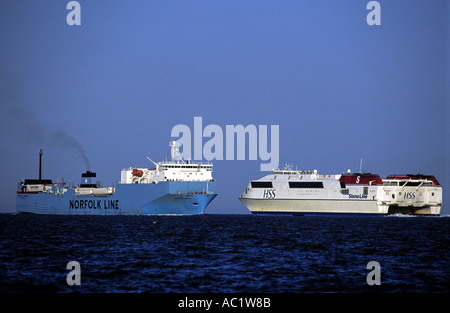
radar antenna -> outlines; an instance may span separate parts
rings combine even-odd
[[[177,159],[182,161],[182,163],[185,163],[179,152],[179,147],[176,141],[171,141],[169,144],[169,145],[171,148],[171,152],[172,164]]]

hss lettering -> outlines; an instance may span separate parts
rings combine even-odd
[[[405,192],[404,195],[404,199],[415,199],[415,192]]]
[[[263,194],[263,198],[266,199],[274,199],[276,195],[275,194],[275,190],[273,189],[268,189],[264,190]]]

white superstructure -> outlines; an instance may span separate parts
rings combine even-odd
[[[315,171],[300,171],[286,168],[275,170],[271,174],[250,182],[240,199],[253,214],[319,215],[324,214],[390,214],[394,213],[439,215],[442,202],[442,189],[434,176],[416,175],[392,175],[383,181],[377,174],[364,173],[323,175]]]
[[[170,143],[172,160],[170,161],[156,163],[151,158],[147,157],[155,166],[154,168],[142,168],[130,167],[121,171],[121,184],[155,184],[164,181],[213,181],[212,170],[213,165],[209,163],[195,163],[183,160],[180,155],[178,144],[174,141]]]

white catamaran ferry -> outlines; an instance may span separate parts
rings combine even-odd
[[[382,180],[378,174],[364,173],[352,173],[329,175],[323,175],[314,170],[294,170],[288,166],[283,169],[277,169],[271,174],[250,182],[239,198],[253,214],[268,215],[278,214],[291,215],[338,215],[342,214],[359,215],[379,215],[388,214],[439,215],[442,204],[442,187],[434,176],[417,174],[397,175],[391,175]]]

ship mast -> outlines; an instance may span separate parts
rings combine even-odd
[[[39,181],[43,180],[42,179],[42,157],[43,153],[42,149],[40,149],[39,156]]]
[[[181,163],[185,163],[179,152],[179,147],[176,141],[171,141],[169,144],[169,145],[171,148],[171,153],[172,163],[175,163],[175,159],[177,158],[183,162]]]

